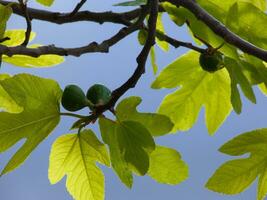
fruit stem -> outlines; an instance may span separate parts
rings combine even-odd
[[[60,113],[61,116],[69,116],[82,119],[83,118],[89,117],[88,116],[80,115],[72,113]]]

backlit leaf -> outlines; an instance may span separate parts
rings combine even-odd
[[[55,81],[26,74],[20,74],[10,78],[8,78],[0,82],[1,85],[8,94],[18,105],[23,107],[23,112],[14,114],[5,112],[0,112],[0,152],[6,151],[19,141],[23,139],[26,139],[22,146],[12,157],[2,172],[2,175],[18,167],[41,142],[49,135],[59,122],[60,118],[59,111],[59,103],[62,92],[58,85]]]
[[[70,134],[64,135],[58,138],[54,143],[52,147],[50,156],[49,173],[49,179],[52,184],[54,184],[61,180],[67,174],[66,186],[70,194],[77,200],[104,200],[104,176],[101,170],[96,166],[96,162],[109,166],[109,159],[107,151],[104,145],[97,138],[94,133],[90,130],[85,130],[80,133],[76,134]]]
[[[140,123],[148,129],[151,135],[156,136],[158,136],[166,134],[170,132],[173,126],[173,125],[169,118],[168,117],[161,114],[151,113],[141,113],[136,110],[137,106],[140,105],[141,101],[142,101],[140,97],[131,96],[121,101],[118,105],[116,109],[116,114],[119,120],[122,121],[126,121],[130,120],[131,121],[135,121]]]
[[[257,200],[262,200],[265,198],[267,191],[266,180],[267,156],[267,129],[265,128],[244,133],[232,139],[222,146],[219,150],[224,153],[230,155],[234,156],[238,156],[249,153],[250,154],[248,158],[237,159],[229,161],[220,166],[208,181],[206,185],[207,188],[216,192],[227,194],[237,194],[244,191],[259,175],[258,184]]]
[[[230,87],[230,79],[225,68],[214,73],[203,71],[199,64],[199,53],[190,51],[190,52],[178,58],[164,69],[152,84],[152,88],[158,89],[161,88],[175,88],[179,86],[178,90],[166,96],[159,107],[159,113],[163,114],[169,117],[175,125],[173,129],[174,132],[178,130],[185,131],[191,128],[196,121],[199,112],[202,106],[204,106],[206,111],[205,117],[208,130],[210,134],[213,134],[223,122],[229,114],[232,109],[230,101],[230,96],[231,92]]]
[[[188,178],[188,167],[184,161],[182,160],[180,155],[176,150],[169,148],[161,146],[157,146],[155,150],[151,153],[150,158],[150,165],[148,173],[149,177],[150,176],[157,181],[157,182],[166,184],[175,185],[180,183],[186,179]]]

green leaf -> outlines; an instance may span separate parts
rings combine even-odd
[[[223,122],[229,114],[232,108],[230,101],[230,80],[226,70],[224,69],[218,71],[214,73],[203,71],[199,64],[199,53],[191,51],[180,57],[166,67],[160,74],[152,84],[152,88],[156,89],[163,88],[175,88],[179,86],[179,89],[173,93],[166,96],[159,107],[159,113],[163,114],[169,117],[175,125],[172,131],[185,131],[191,128],[195,122],[202,106],[204,106],[206,111],[206,122],[209,133],[213,134]]]
[[[0,84],[0,108],[1,108],[5,111],[11,113],[19,113],[23,111],[23,107],[19,106],[10,96],[4,89]],[[10,75],[6,74],[0,74],[0,81],[2,81],[6,79],[10,78]]]
[[[213,191],[225,194],[237,194],[245,190],[256,178],[264,163],[264,158],[260,157],[249,157],[251,158],[233,160],[227,162],[217,169],[215,173],[213,175],[208,181],[206,185],[207,188]]]
[[[61,180],[67,174],[66,186],[70,194],[77,200],[85,200],[89,199],[96,200],[104,200],[104,176],[101,170],[96,166],[96,162],[109,166],[109,159],[107,151],[104,145],[97,138],[94,133],[90,130],[85,130],[77,134],[70,134],[64,135],[58,138],[54,143],[52,147],[50,156],[49,173],[49,179],[52,185]]]
[[[137,106],[140,105],[141,101],[142,101],[140,97],[137,97],[134,96],[126,98],[119,103],[116,109],[116,115],[120,122],[121,121],[135,121],[141,123],[149,131],[151,135],[155,136],[159,136],[164,135],[168,133],[172,130],[173,126],[173,124],[168,117],[161,114],[151,113],[141,113],[136,110]]]
[[[250,64],[247,67],[247,68],[254,69],[258,72],[254,72],[253,79],[254,82],[258,84],[263,82],[267,87],[267,68],[263,61],[253,56],[246,54],[244,54],[244,58],[247,64],[248,63]]]
[[[105,118],[100,118],[99,121],[99,125],[103,141],[109,146],[110,158],[112,166],[115,172],[116,172],[120,179],[127,187],[131,188],[133,183],[133,176],[131,170],[128,166],[127,162],[125,161],[124,156],[119,147],[119,143],[117,137],[116,128],[117,126],[115,122],[107,119]]]
[[[158,68],[156,61],[156,58],[155,49],[153,46],[150,51],[150,58],[151,62],[154,75],[157,74]]]
[[[152,152],[155,148],[155,144],[153,139],[152,137],[146,128],[141,124],[137,122],[131,121],[123,121],[117,126],[116,131],[120,149],[124,154],[125,161],[127,162],[133,171],[140,175],[145,175],[148,170],[149,166],[149,158],[148,154]]]
[[[10,39],[11,40],[7,40],[2,43],[3,45],[10,46],[17,46],[19,45],[24,41],[25,37],[25,31],[27,30],[15,29],[13,30],[6,30],[4,34],[4,37],[9,37]],[[30,39],[31,42],[35,37],[37,35],[33,32],[31,32]]]
[[[138,33],[138,40],[141,45],[145,45],[145,44],[147,37],[147,31],[143,29],[141,29]]]
[[[128,1],[116,4],[112,5],[115,6],[138,6],[145,5],[147,1],[148,0],[135,0],[133,1]]]
[[[267,151],[267,145],[266,147],[267,141],[267,129],[259,129],[253,131],[247,132],[236,137],[229,141],[220,148],[219,151],[226,154],[234,156],[237,156],[245,154],[251,152],[257,153],[260,149],[262,151]]]
[[[162,19],[162,13],[159,13],[158,15],[156,27],[158,32],[165,33],[164,27]],[[169,49],[169,43],[168,43],[164,41],[160,40],[160,38],[156,37],[156,42],[157,44],[162,50],[167,52]]]
[[[36,0],[36,2],[40,3],[42,5],[49,7],[54,3],[54,0]]]
[[[59,105],[62,92],[58,85],[55,81],[26,74],[20,74],[10,78],[8,78],[0,82],[1,86],[16,103],[24,108],[23,112],[16,114],[1,112],[0,115],[0,152],[4,152],[21,140],[26,139],[21,148],[15,153],[2,172],[4,174],[18,167],[38,145],[41,142],[49,135],[59,122],[60,118],[59,109]]]
[[[267,129],[265,128],[244,133],[232,139],[222,146],[219,150],[224,153],[230,155],[234,156],[238,156],[250,153],[250,156],[247,158],[232,160],[227,162],[220,166],[209,180],[206,185],[207,188],[214,191],[226,194],[237,194],[243,191],[259,176],[257,200],[263,200],[266,195],[267,191],[266,180],[267,156]]]
[[[265,25],[267,22],[267,17],[266,13],[250,3],[242,2],[240,1],[232,6],[229,11],[227,23],[227,25],[230,29],[241,37],[259,47],[266,49],[267,47],[267,40],[266,42],[267,34],[267,30],[265,29]]]
[[[122,181],[126,186],[131,187],[132,185],[132,172],[142,176],[146,174],[149,168],[149,154],[155,149],[155,145],[154,141],[152,137],[146,128],[141,124],[137,122],[133,121],[127,121],[113,122],[108,119],[100,118],[99,123],[100,128],[103,140],[109,147],[112,165],[112,166]]]
[[[181,26],[186,22],[186,15],[183,11],[185,10],[181,8],[178,8],[174,5],[168,2],[165,2],[161,4],[164,9],[168,14],[170,18],[176,25]]]
[[[261,174],[260,173],[258,187],[257,196],[257,200],[263,200],[265,197],[267,193],[267,169],[265,168]]]
[[[9,5],[5,6],[1,4],[0,5],[0,20],[1,18],[0,25],[0,38],[1,40],[4,36],[4,34],[6,27],[7,21],[8,21],[12,13],[12,9]]]
[[[251,85],[247,78],[246,77],[243,73],[242,68],[242,63],[240,63],[240,62],[227,57],[226,56],[224,60],[226,69],[227,69],[231,79],[231,87],[232,89],[231,100],[233,107],[238,114],[241,112],[241,102],[239,93],[237,88],[237,84],[239,84],[244,94],[251,102],[256,103],[256,98]]]
[[[189,174],[188,167],[184,161],[182,160],[180,155],[176,150],[169,148],[161,146],[157,146],[155,150],[151,153],[150,158],[150,165],[148,173],[149,177],[150,176],[155,180],[160,183],[174,185],[178,184],[187,179]]]

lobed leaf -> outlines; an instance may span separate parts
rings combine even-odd
[[[149,131],[151,135],[155,136],[159,136],[164,135],[170,132],[173,126],[173,124],[168,117],[161,114],[151,113],[141,113],[136,110],[137,106],[140,105],[141,101],[142,101],[140,97],[137,97],[134,96],[126,98],[120,102],[116,108],[116,116],[118,117],[119,121],[126,121],[130,120],[131,121],[135,121],[141,123]]]
[[[218,150],[229,155],[238,156],[248,153],[251,155],[247,158],[238,159],[229,161],[220,166],[208,181],[206,185],[207,188],[216,192],[227,194],[237,194],[243,191],[259,176],[258,183],[257,199],[262,200],[265,198],[267,191],[266,179],[267,159],[266,152],[267,154],[267,129],[259,129],[244,133],[236,137],[229,141],[225,144]]]
[[[71,195],[77,200],[85,200],[89,199],[96,200],[104,200],[104,176],[100,169],[96,166],[96,162],[109,166],[109,159],[107,151],[104,145],[97,138],[94,133],[90,130],[85,130],[77,134],[72,134],[64,135],[58,138],[54,143],[52,147],[50,156],[49,173],[49,179],[52,184],[54,184],[61,180],[67,174],[66,186]]]
[[[213,134],[223,122],[229,114],[232,108],[230,101],[230,80],[225,68],[214,73],[210,73],[203,71],[199,64],[199,53],[191,51],[177,59],[166,67],[160,74],[152,84],[152,88],[158,89],[161,88],[174,88],[180,86],[176,91],[166,96],[160,106],[158,112],[169,117],[175,125],[172,131],[174,132],[178,130],[185,131],[191,128],[195,122],[202,106],[204,106],[206,110],[206,123],[209,133]]]
[[[23,108],[23,112],[12,114],[14,113],[0,112],[0,152],[3,152],[7,150],[19,141],[23,139],[26,139],[21,148],[16,152],[2,171],[2,175],[16,168],[24,162],[24,161],[35,148],[49,135],[59,122],[60,118],[59,109],[59,104],[62,92],[57,83],[53,80],[41,78],[36,76],[25,74],[20,74],[10,78],[8,78],[0,82],[1,86],[16,103]]]

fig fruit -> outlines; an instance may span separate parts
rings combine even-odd
[[[62,98],[61,101],[62,105],[66,110],[71,111],[76,111],[80,110],[85,107],[89,105],[89,102],[81,88],[75,85],[69,85],[67,86],[66,86],[63,92]]]
[[[91,86],[88,90],[86,95],[89,101],[93,103],[95,105],[103,105],[107,103],[111,98],[111,91],[105,86],[101,84],[96,84],[92,86]]]
[[[212,73],[222,68],[223,68],[223,54],[217,51],[212,53],[205,52],[207,53],[202,53],[199,58],[199,61],[200,65],[202,68],[204,70]]]

